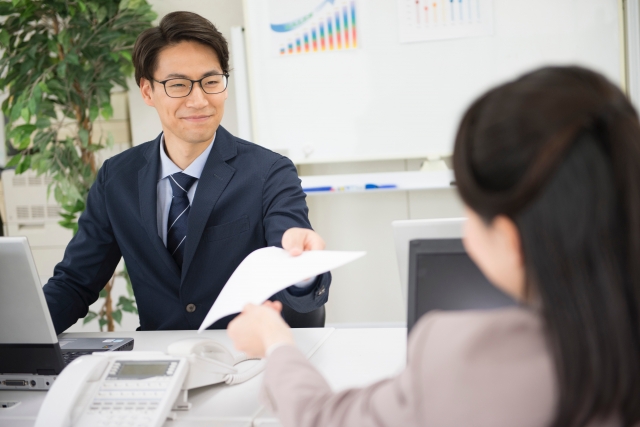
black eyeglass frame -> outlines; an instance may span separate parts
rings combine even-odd
[[[175,98],[179,98],[188,97],[191,93],[196,83],[200,83],[199,84],[202,90],[206,94],[217,94],[222,93],[228,89],[228,83],[230,75],[229,73],[223,73],[221,74],[211,74],[204,77],[198,80],[193,80],[186,78],[173,78],[162,81],[160,81],[153,79],[152,80],[163,85],[165,93],[168,97]],[[177,97],[172,96],[168,94],[166,87],[166,83],[172,80],[188,80],[192,83],[189,91],[186,95]],[[207,78],[208,78],[213,76],[225,76],[226,80],[226,84],[224,90],[218,92],[210,93],[206,91],[202,85],[202,81]]]

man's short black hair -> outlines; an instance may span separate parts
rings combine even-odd
[[[224,73],[229,73],[229,55],[227,41],[210,21],[195,13],[183,11],[177,11],[165,15],[158,26],[146,30],[139,35],[135,43],[133,53],[133,62],[135,69],[135,81],[140,87],[140,79],[144,78],[152,82],[154,73],[157,67],[157,57],[160,51],[166,47],[185,41],[194,41],[210,47],[215,51]]]

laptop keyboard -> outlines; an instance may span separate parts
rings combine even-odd
[[[67,365],[77,358],[84,355],[89,355],[93,353],[93,351],[74,351],[72,352],[64,352],[63,351],[62,356],[65,366]]]

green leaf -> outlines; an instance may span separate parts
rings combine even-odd
[[[107,14],[107,11],[105,7],[103,6],[99,8],[96,15],[98,22],[101,23],[105,18]]]
[[[65,78],[66,74],[66,70],[67,66],[66,62],[60,62],[57,67],[57,71],[59,75],[61,78]]]
[[[94,122],[98,116],[99,114],[99,107],[96,105],[92,105],[90,108],[89,118],[91,122]]]
[[[66,60],[70,63],[74,65],[79,65],[79,59],[77,54],[73,53],[68,53],[66,57]]]
[[[20,117],[22,109],[22,102],[16,102],[12,107],[10,115],[10,122],[15,122]]]
[[[39,99],[34,96],[33,96],[29,99],[28,104],[28,108],[29,112],[33,115],[36,113],[37,107],[37,103]],[[26,123],[27,122],[30,121],[25,119]]]
[[[13,167],[19,164],[22,158],[22,154],[18,153],[19,154],[14,155],[5,166],[7,168]]]
[[[9,33],[5,30],[0,31],[0,45],[1,45],[6,48],[7,47],[9,47],[10,42],[10,38]]]
[[[20,164],[18,164],[15,170],[15,174],[20,174],[24,172],[30,168],[31,161],[31,157],[27,155],[25,155],[22,160]]]
[[[24,150],[28,148],[31,143],[31,140],[30,135],[23,135],[22,138],[17,145],[14,142],[14,147],[15,145],[18,150]]]
[[[86,324],[94,319],[98,316],[98,314],[92,311],[89,311],[83,320],[83,325]]]
[[[109,120],[112,117],[113,113],[113,109],[110,103],[104,103],[102,106],[102,116],[103,116],[105,120]]]
[[[38,101],[40,101],[42,97],[42,92],[43,92],[42,88],[39,84],[34,87],[32,95],[32,98],[34,98]]]
[[[26,123],[29,123],[30,119],[30,112],[29,108],[26,107],[21,109],[20,115]]]
[[[13,5],[7,2],[0,2],[0,16],[8,15],[9,14],[13,12]]]
[[[133,299],[127,298],[124,296],[120,296],[119,300],[117,304],[117,307],[121,307],[122,310],[128,312],[137,314],[138,313],[137,309],[135,305],[135,300]]]
[[[119,6],[119,11],[121,11],[128,8],[129,6],[129,0],[121,0]]]
[[[24,136],[25,135],[29,135],[34,131],[36,130],[36,126],[31,124],[24,124],[26,125],[21,125],[16,127],[9,133],[8,138],[11,139],[16,139],[21,140]]]
[[[110,149],[113,148],[114,142],[114,138],[112,133],[110,132],[108,132],[107,140],[105,146]]]
[[[131,62],[132,60],[132,56],[130,52],[126,51],[122,51],[121,50],[120,55],[126,59]]]
[[[86,148],[89,144],[89,132],[85,129],[80,129],[78,132],[78,134],[82,144],[82,146]]]
[[[59,52],[58,51],[58,43],[53,39],[49,39],[47,42],[47,46],[50,52],[57,56]]]
[[[100,330],[102,331],[104,326],[107,325],[108,321],[104,318],[100,317],[102,318],[99,318],[99,322]]]
[[[116,310],[112,312],[112,316],[114,321],[121,325],[122,315],[122,311],[120,310]]]
[[[100,299],[101,298],[105,298],[107,297],[107,293],[106,289],[102,289],[99,294]]]
[[[37,118],[35,125],[38,129],[43,129],[47,128],[51,126],[51,121],[46,117],[42,117],[42,116]]]

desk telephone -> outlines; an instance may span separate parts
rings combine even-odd
[[[264,360],[240,374],[234,366],[248,359],[245,355],[234,357],[224,346],[210,339],[192,338],[178,341],[168,346],[167,353],[152,351],[141,351],[122,353],[96,353],[78,358],[67,366],[58,377],[47,394],[36,421],[35,427],[95,427],[107,427],[113,425],[144,427],[161,426],[173,410],[188,410],[187,394],[189,389],[220,383],[237,384],[252,378],[264,369]]]

